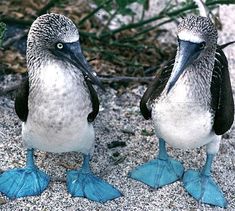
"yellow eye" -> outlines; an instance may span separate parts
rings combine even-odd
[[[63,49],[63,47],[64,47],[62,43],[57,43],[56,47],[59,49]]]

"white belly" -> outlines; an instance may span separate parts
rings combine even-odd
[[[88,124],[87,117],[92,110],[89,92],[84,85],[83,76],[76,74],[71,69],[71,71],[60,65],[48,65],[40,73],[37,77],[39,79],[35,82],[32,82],[29,96],[28,105],[29,111],[26,123],[23,123],[22,132],[23,141],[24,141],[27,148],[36,148],[40,150],[52,152],[62,152],[77,151],[85,153],[92,153],[94,141],[94,130],[92,124]]]
[[[197,106],[189,105],[179,105],[181,104],[176,105],[173,103],[165,104],[161,103],[161,104],[156,105],[155,109],[157,110],[153,113],[153,117],[156,133],[159,138],[163,138],[168,144],[174,147],[184,149],[195,148],[206,144],[212,141],[215,132],[211,132],[211,114],[207,111],[198,110]]]
[[[214,140],[216,135],[212,130],[212,115],[209,111],[208,107],[199,102],[194,99],[189,95],[190,87],[188,87],[183,84],[179,86],[170,93],[164,98],[160,100],[153,106],[153,110],[152,114],[155,128],[156,134],[159,138],[162,138],[170,145],[177,148],[186,149],[195,148],[206,144]]]
[[[43,127],[39,125],[33,124],[32,125],[30,121],[23,124],[22,133],[23,139],[27,148],[35,148],[44,151],[60,153],[63,152],[78,151],[87,154],[92,153],[94,141],[95,136],[93,126],[92,124],[88,124],[87,121],[81,122],[76,125],[70,125],[66,128],[62,128],[59,130],[55,128],[49,127]]]

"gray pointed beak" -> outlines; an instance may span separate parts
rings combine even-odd
[[[97,74],[91,67],[88,63],[83,54],[81,48],[79,41],[72,43],[66,43],[64,47],[69,54],[69,61],[75,66],[82,71],[83,74],[86,80],[88,79],[89,80],[94,84],[98,86],[104,91],[105,91],[103,84],[102,84],[97,75]]]
[[[194,60],[199,56],[200,52],[200,44],[198,43],[194,43],[187,41],[179,40],[179,50],[178,55],[176,58],[172,73],[170,78],[168,82],[167,91],[167,95],[179,78],[183,73],[188,66],[193,63]]]

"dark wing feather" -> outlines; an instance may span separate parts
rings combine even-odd
[[[86,80],[85,80],[90,93],[90,95],[92,103],[92,112],[90,113],[89,114],[87,118],[88,122],[93,122],[97,115],[98,115],[99,109],[99,100],[96,92],[92,85],[91,81],[88,79]]]
[[[29,86],[29,81],[28,76],[22,83],[19,89],[16,94],[15,101],[15,108],[16,114],[17,114],[21,121],[25,122],[27,121],[28,111],[28,104]]]
[[[146,120],[147,118],[147,120],[151,118],[151,110],[152,109],[148,108],[148,102],[153,100],[160,96],[160,95],[164,89],[169,78],[171,74],[173,68],[174,60],[170,60],[167,65],[159,71],[158,71],[154,80],[150,84],[144,94],[140,102],[140,109],[141,113]]]
[[[229,130],[233,122],[234,118],[234,104],[231,84],[229,75],[228,64],[226,57],[221,48],[221,47],[218,46],[216,53],[215,59],[215,63],[213,72],[211,88],[212,98],[212,107],[215,111],[215,114],[213,128],[216,134],[220,135],[224,134],[227,130]]]

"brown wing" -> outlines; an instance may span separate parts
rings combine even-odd
[[[221,47],[218,46],[216,53],[215,59],[215,63],[213,73],[211,86],[212,100],[212,108],[214,109],[215,113],[213,128],[215,132],[217,135],[221,135],[231,128],[234,118],[234,104],[232,90],[229,73],[227,59],[221,48]]]
[[[140,109],[141,113],[146,120],[147,118],[147,120],[151,118],[151,109],[147,106],[148,102],[153,100],[159,97],[162,92],[163,91],[170,76],[173,68],[174,62],[174,60],[170,60],[167,65],[159,71],[158,71],[154,80],[150,84],[144,94],[140,102]]]
[[[20,119],[21,121],[25,122],[27,121],[28,111],[28,104],[29,86],[29,81],[28,76],[22,83],[18,90],[16,94],[15,101],[15,109],[16,113]]]
[[[91,81],[87,79],[88,80],[85,80],[90,93],[90,95],[92,103],[92,112],[90,113],[89,114],[87,118],[88,122],[93,122],[97,115],[98,115],[99,109],[99,100],[96,92],[92,85]]]

